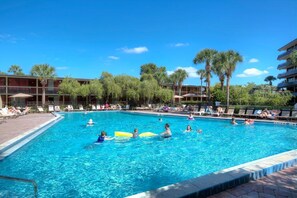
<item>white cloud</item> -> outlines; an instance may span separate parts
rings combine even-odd
[[[264,70],[262,71],[255,68],[252,68],[244,70],[242,74],[239,74],[235,76],[242,78],[240,77],[250,77],[259,76],[263,74],[267,74],[270,73],[266,70]]]
[[[63,66],[65,67],[56,67],[56,70],[67,70],[69,68],[67,67]]]
[[[132,54],[139,54],[143,53],[148,52],[148,48],[144,46],[140,46],[142,47],[129,48],[125,47],[120,49],[125,53]]]
[[[182,47],[189,46],[189,43],[176,43],[174,44],[170,45],[173,47]]]
[[[253,58],[249,60],[249,63],[255,63],[259,62],[259,60],[255,58]]]
[[[108,56],[108,58],[114,60],[118,60],[119,58],[120,57],[112,56]]]
[[[193,67],[178,67],[173,71],[167,71],[167,74],[170,75],[175,71],[179,69],[181,69],[185,70],[188,74],[190,78],[199,78],[199,77],[196,72],[197,72],[197,69]]]
[[[267,66],[267,70],[271,70],[275,68],[273,66],[269,66],[268,68]]]
[[[8,34],[0,34],[0,42],[6,42],[13,43],[17,43],[18,40],[24,40],[22,39],[18,39],[12,35]]]

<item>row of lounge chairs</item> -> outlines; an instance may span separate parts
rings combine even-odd
[[[122,108],[118,105],[110,105],[112,106],[106,105],[92,105],[91,108],[92,111],[107,110],[111,110],[120,109]],[[87,109],[84,109],[83,105],[79,105],[78,108],[79,109],[75,109],[74,110],[73,105],[67,105],[67,107],[62,110],[67,111],[84,111]],[[60,106],[58,105],[48,105],[48,112],[60,112],[61,110]],[[43,108],[41,106],[37,106],[38,111],[42,113],[45,112]]]
[[[211,109],[207,108],[206,109],[202,109],[199,111],[194,111],[193,114],[197,115],[201,115],[222,116],[233,116],[245,118],[260,119],[264,119],[279,120],[277,119],[284,120],[297,120],[297,110],[288,110],[282,109],[284,110],[273,110],[269,111],[266,109],[262,111],[263,110],[253,109],[241,109],[236,113],[234,113],[235,109],[233,108],[229,108],[227,112],[225,112],[225,108],[219,108],[215,112]]]
[[[31,108],[30,107],[26,107],[26,108],[22,110],[24,111],[19,110],[22,108],[9,107],[11,108],[3,107],[5,108],[0,109],[0,118],[3,122],[4,119],[12,118],[16,118],[20,116],[22,116],[28,114],[28,112],[29,112]]]

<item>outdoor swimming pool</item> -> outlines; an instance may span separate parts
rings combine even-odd
[[[162,116],[163,122],[158,122],[158,116],[116,112],[95,112],[87,114],[79,113],[66,113],[64,119],[49,129],[43,134],[15,153],[0,162],[0,175],[4,175],[32,179],[38,183],[39,197],[122,197],[153,189],[203,175],[240,164],[297,148],[297,137],[296,126],[282,125],[263,123],[258,123],[248,126],[240,124],[236,126],[231,125],[229,121],[223,120],[197,119],[189,122],[185,117],[176,117]],[[163,132],[165,123],[170,124],[173,135],[171,139],[162,139],[158,137],[133,139],[125,142],[107,141],[99,145],[93,144],[101,130],[105,130],[109,135],[113,135],[114,131],[131,131],[137,127],[140,133],[149,131],[157,133]],[[32,185],[0,181],[0,196],[8,192],[12,195],[27,197],[33,195]],[[189,123],[193,129],[203,129],[203,134],[194,133],[182,133]],[[91,117],[96,124],[92,127],[86,127],[86,123]]]

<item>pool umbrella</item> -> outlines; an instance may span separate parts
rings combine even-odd
[[[174,94],[174,98],[183,98],[183,96],[175,95]]]
[[[15,94],[11,96],[10,97],[10,98],[14,98],[14,105],[19,105],[17,106],[22,105],[26,104],[25,103],[25,99],[24,101],[25,98],[33,97],[32,95],[21,93],[17,93],[19,94]],[[15,100],[18,99],[17,101]]]
[[[195,94],[193,93],[190,93],[183,95],[183,97],[199,97]]]
[[[23,98],[34,97],[32,95],[21,93],[17,93],[19,94],[15,94],[11,96],[9,97],[11,98]]]

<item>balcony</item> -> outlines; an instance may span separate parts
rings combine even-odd
[[[277,87],[280,88],[288,87],[297,86],[297,80],[293,81],[290,82],[284,81],[280,83],[279,83]]]
[[[33,95],[31,94],[36,94],[36,88],[34,87],[22,87],[17,86],[13,87],[8,87],[8,94],[13,94],[22,93],[29,94]]]
[[[285,78],[295,75],[297,75],[297,69],[293,69],[289,71],[288,72],[282,73],[277,76],[277,78]]]
[[[279,70],[283,69],[287,69],[291,64],[287,61],[283,63],[278,65],[277,69]]]
[[[296,50],[296,47],[293,48],[281,54],[277,57],[277,60],[286,60],[291,52],[294,50]]]

